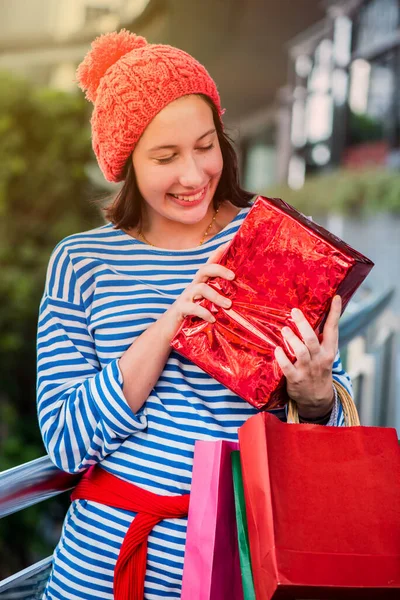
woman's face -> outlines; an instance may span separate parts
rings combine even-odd
[[[153,119],[144,132],[134,150],[132,159],[139,189],[146,202],[146,215],[150,223],[155,220],[165,219],[186,224],[195,224],[206,218],[223,169],[223,160],[210,106],[200,96],[190,95],[178,99],[168,105]]]

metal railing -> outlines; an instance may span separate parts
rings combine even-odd
[[[75,486],[80,476],[69,474],[58,469],[50,460],[49,456],[45,456],[0,473],[0,518],[1,518],[48,499],[71,489]],[[0,582],[0,600],[40,600],[51,568],[52,557],[48,557]]]
[[[355,309],[345,314],[340,323],[340,346],[343,362],[352,379],[355,391],[355,400],[363,425],[393,426],[395,417],[396,340],[399,328],[398,320],[388,309],[394,294],[393,289],[378,297],[374,296],[366,300]],[[48,499],[73,488],[79,479],[79,475],[72,475],[61,471],[52,464],[49,458],[46,456],[0,473],[0,518],[1,518]],[[51,567],[52,557],[48,557],[0,582],[0,600],[40,600]]]

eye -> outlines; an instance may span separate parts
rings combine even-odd
[[[201,152],[210,150],[214,147],[214,143],[211,143],[210,145],[203,147],[199,147],[198,150],[201,151]]]
[[[171,162],[177,156],[176,153],[168,157],[162,158],[156,158],[155,161],[159,164],[167,164]],[[214,143],[212,143],[207,146],[196,148],[201,152],[205,152],[210,150],[214,147]]]
[[[156,160],[158,164],[166,164],[170,162],[175,158],[176,154],[174,154],[170,156],[165,158],[158,158],[154,160]]]

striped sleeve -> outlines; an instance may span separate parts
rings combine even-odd
[[[147,427],[147,422],[142,410],[135,414],[128,405],[122,390],[123,380],[117,359],[110,361],[105,368],[101,369],[96,353],[93,340],[88,329],[84,305],[81,299],[76,278],[66,250],[58,246],[49,263],[45,292],[40,306],[37,344],[37,403],[39,424],[46,449],[53,463],[66,472],[77,473],[100,461],[107,455],[115,451],[128,436]]]
[[[353,391],[350,377],[348,375],[344,370],[342,365],[340,356],[340,352],[338,351],[333,364],[332,375],[333,379],[342,385],[353,398]],[[339,399],[335,391],[335,404],[329,421],[327,425],[340,427],[345,426],[343,409]]]

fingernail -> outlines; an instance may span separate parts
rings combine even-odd
[[[295,308],[294,307],[291,311],[292,318],[293,317],[300,317],[301,313],[299,309]]]
[[[231,306],[232,302],[230,299],[224,299],[223,304],[226,308],[227,307]]]
[[[232,272],[231,271],[228,275],[228,277],[231,281],[232,280],[235,278],[235,274]]]
[[[211,319],[211,323],[215,323],[216,321],[215,317],[212,317]]]

